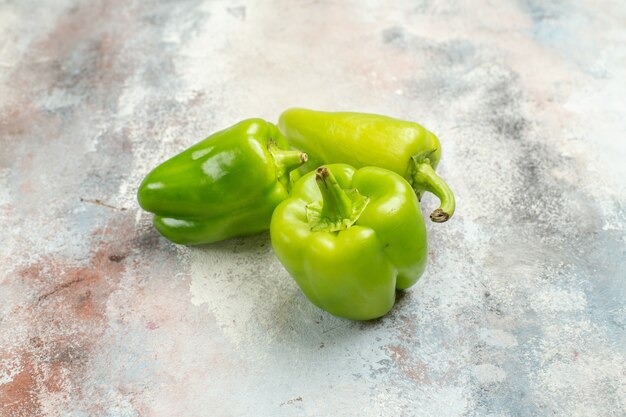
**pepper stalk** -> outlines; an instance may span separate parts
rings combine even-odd
[[[277,179],[284,185],[289,188],[289,173],[308,161],[308,155],[303,152],[295,150],[286,150],[278,147],[275,142],[271,141],[268,144],[268,150],[272,157],[276,167]]]
[[[414,156],[411,160],[412,172],[410,175],[410,181],[412,186],[421,198],[421,191],[426,190],[436,195],[440,201],[440,206],[430,214],[430,218],[433,222],[442,223],[447,221],[453,214],[455,210],[455,199],[451,190],[447,184],[442,178],[438,176],[433,168],[429,159],[425,157]]]
[[[326,167],[321,167],[316,170],[315,179],[321,195],[322,200],[307,206],[306,208],[308,221],[312,231],[320,231],[335,232],[347,229],[355,223],[367,205],[370,199],[360,194],[356,189],[343,189],[330,170]]]

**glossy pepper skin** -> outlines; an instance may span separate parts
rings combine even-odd
[[[161,234],[173,242],[183,244],[199,244],[215,242],[233,237],[249,235],[268,229],[274,208],[288,196],[289,187],[288,172],[306,162],[307,155],[299,151],[285,150],[288,146],[276,126],[261,119],[248,119],[212,135],[158,166],[146,176],[138,190],[138,201],[142,208],[155,214],[154,225]]]
[[[439,141],[435,135],[417,123],[374,114],[347,112],[326,112],[296,108],[292,108],[282,113],[279,120],[279,128],[291,145],[308,153],[312,164],[346,163],[358,168],[368,166],[376,166],[388,169],[402,176],[409,182],[420,198],[424,191],[432,192],[439,198],[441,205],[430,216],[432,221],[445,222],[453,215],[455,208],[454,196],[448,185],[434,172],[441,158],[441,147]]]
[[[304,175],[295,185],[289,197],[278,206],[273,215],[270,229],[272,245],[277,256],[311,302],[334,315],[355,320],[367,320],[381,317],[394,306],[396,289],[402,290],[414,285],[425,269],[427,258],[427,242],[425,225],[417,198],[411,186],[398,174],[379,167],[366,167],[358,170],[346,164],[331,164]]]

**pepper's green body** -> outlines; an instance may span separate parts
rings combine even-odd
[[[399,174],[377,167],[366,167],[359,170],[344,164],[332,164],[304,175],[295,185],[289,197],[278,206],[273,215],[270,229],[272,244],[276,255],[306,295],[314,304],[336,316],[357,320],[367,320],[381,317],[391,309],[395,301],[395,292],[412,286],[424,272],[427,259],[427,246],[426,231],[418,200],[411,186]],[[331,179],[320,180],[320,170],[328,170]],[[348,210],[326,210],[341,204]],[[349,202],[337,204],[347,198]]]
[[[175,243],[188,244],[209,243],[233,237],[253,234],[268,229],[273,209],[288,196],[288,173],[290,169],[300,165],[306,161],[306,155],[295,151],[284,151],[288,146],[276,126],[261,119],[248,119],[212,135],[163,163],[150,172],[139,187],[138,200],[142,208],[155,214],[154,225],[160,233]]]
[[[438,222],[446,221],[454,213],[454,196],[448,187],[434,171],[441,159],[441,146],[436,136],[419,124],[380,115],[349,112],[325,112],[296,108],[282,112],[279,122],[279,128],[289,143],[308,154],[311,166],[333,163],[346,163],[358,168],[369,166],[378,166],[392,171],[404,177],[420,196],[425,191],[433,192],[441,201],[441,207],[430,216],[432,220]]]

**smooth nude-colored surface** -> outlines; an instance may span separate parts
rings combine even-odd
[[[504,416],[622,417],[626,409],[626,242],[625,238],[626,168],[626,6],[620,1],[287,1],[101,1],[7,1],[0,4],[0,413],[1,417],[163,416]],[[208,135],[251,116],[275,121],[282,110],[293,106],[378,113],[418,121],[438,136],[444,149],[438,171],[456,192],[457,212],[447,224],[429,224],[429,264],[423,278],[400,298],[390,314],[376,322],[359,323],[333,318],[308,302],[271,252],[268,234],[195,248],[177,246],[160,237],[135,201],[136,188],[151,168]],[[427,216],[437,203],[428,195],[421,208]]]

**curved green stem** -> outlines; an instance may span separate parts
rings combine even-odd
[[[433,222],[441,223],[446,221],[454,214],[455,208],[455,199],[452,191],[443,179],[436,174],[428,159],[419,160],[413,159],[414,167],[412,177],[412,185],[416,192],[423,190],[429,191],[437,196],[440,201],[440,207],[436,209],[431,213],[430,217]]]

